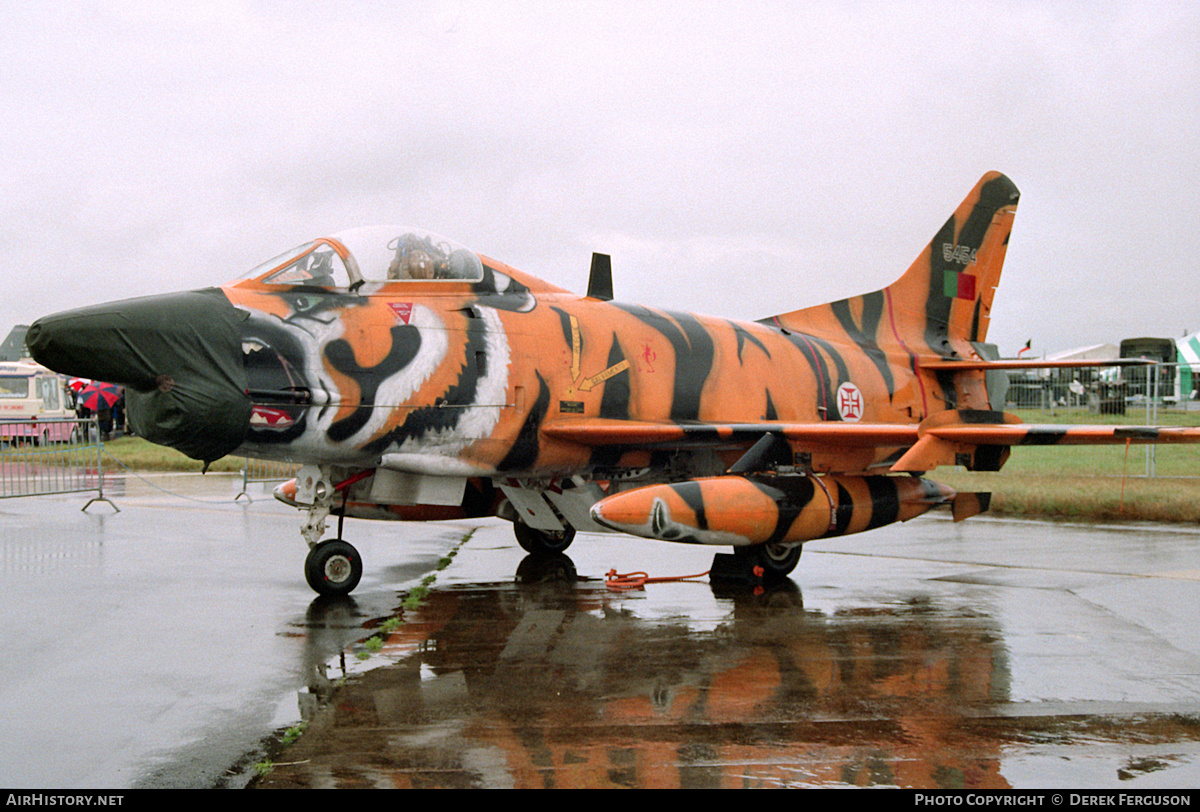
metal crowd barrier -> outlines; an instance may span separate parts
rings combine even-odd
[[[252,484],[264,484],[283,482],[295,477],[300,466],[298,464],[267,461],[244,458],[242,472],[242,490],[235,498],[234,502],[243,497],[252,502],[248,486]]]
[[[1200,426],[1200,370],[1183,363],[1158,363],[1142,367],[1050,370],[1010,373],[1006,409],[1028,423],[1093,423],[1131,425]],[[1129,450],[1117,445],[1103,448],[1078,446],[1049,449],[1017,448],[1003,471],[1055,474],[1063,473],[1081,476],[1163,476],[1176,478],[1200,476],[1200,447],[1191,445],[1149,444]],[[1018,459],[1037,460],[1025,466]]]
[[[103,449],[97,418],[83,419],[0,419],[0,498],[73,493],[96,491],[97,495],[84,506],[84,511],[97,501],[106,502],[119,512],[119,508],[103,495],[104,480],[102,462]]]

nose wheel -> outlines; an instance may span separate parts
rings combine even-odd
[[[349,594],[358,584],[362,575],[362,563],[360,555],[354,546],[340,539],[333,539],[322,542],[311,548],[306,558],[304,567],[306,580],[312,589],[321,595],[334,596]]]

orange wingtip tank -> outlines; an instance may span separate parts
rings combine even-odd
[[[919,516],[935,506],[952,502],[956,491],[933,481],[911,477],[857,476],[749,477],[725,476],[674,483],[646,486],[608,496],[592,506],[591,515],[601,525],[640,537],[679,542],[741,546],[765,543],[791,543],[851,534]]]

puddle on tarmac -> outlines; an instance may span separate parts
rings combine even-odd
[[[283,754],[259,787],[683,787],[884,786],[981,789],[1052,785],[1060,776],[1069,785],[1142,787],[1195,785],[1200,761],[1200,720],[1185,713],[1083,713],[1012,702],[1004,632],[990,615],[935,598],[834,612],[807,610],[794,582],[759,594],[714,592],[718,616],[660,615],[646,620],[638,600],[564,571],[562,580],[456,586],[433,590],[419,610],[405,612],[394,631],[376,631],[382,645],[340,687],[324,686],[332,701],[312,704],[306,734]]]

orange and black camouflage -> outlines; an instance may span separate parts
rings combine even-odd
[[[362,561],[345,541],[320,542],[327,517],[427,519],[498,515],[513,521],[520,544],[533,552],[562,552],[577,530],[630,532],[652,538],[734,546],[781,575],[792,569],[806,540],[869,530],[950,503],[958,520],[986,508],[986,495],[964,494],[909,475],[956,463],[975,470],[999,470],[1014,444],[1200,442],[1200,429],[1025,426],[1006,413],[996,382],[1014,362],[997,363],[986,332],[1020,194],[1007,176],[990,172],[979,181],[905,273],[883,290],[748,322],[653,309],[610,300],[611,280],[594,276],[592,295],[580,297],[425,231],[391,226],[356,229],[306,243],[222,287],[72,311],[41,319],[30,328],[28,343],[37,361],[60,372],[126,384],[134,431],[206,462],[229,453],[303,464],[298,479],[279,488],[278,497],[308,511],[302,534],[312,547],[305,573],[317,592],[347,592],[356,584]]]

